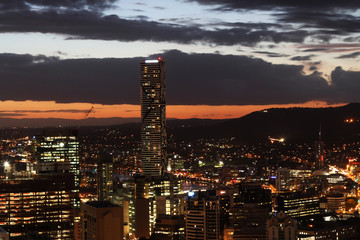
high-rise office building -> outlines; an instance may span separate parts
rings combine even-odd
[[[277,212],[283,211],[287,216],[295,218],[313,215],[319,214],[323,211],[320,208],[319,196],[315,194],[305,192],[297,191],[299,192],[294,192],[282,193],[277,196]]]
[[[206,192],[189,192],[188,197],[186,203],[185,218],[186,228],[186,240],[205,240],[220,239],[220,208],[219,201],[214,191],[209,190]]]
[[[124,222],[128,224],[128,230],[125,228],[129,235],[138,238],[144,237],[149,238],[154,233],[155,226],[159,221],[158,217],[165,218],[170,218],[173,216],[183,216],[184,212],[183,185],[183,180],[176,178],[170,174],[165,174],[164,176],[156,177],[151,177],[138,175],[133,178],[123,182],[122,197],[118,197],[115,192],[112,201],[124,207]]]
[[[231,235],[231,239],[257,239],[259,240],[266,239],[266,221],[270,216],[272,208],[272,204],[271,191],[263,188],[259,183],[243,183],[238,186],[239,191],[238,195],[234,195],[234,206],[228,210],[229,216],[229,220],[227,225],[224,231],[226,236],[230,232],[232,231]],[[226,238],[230,240],[229,236]]]
[[[42,136],[37,136],[36,150],[37,160],[39,165],[46,164],[50,164],[56,167],[66,164],[70,164],[70,173],[72,173],[74,177],[75,187],[73,191],[73,201],[74,207],[80,208],[80,202],[78,197],[80,185],[79,148],[79,143],[77,137],[78,133],[77,130],[69,129],[64,129],[58,128],[56,129],[49,129],[44,131]],[[56,171],[58,170],[54,169]]]
[[[103,154],[99,154],[98,158],[97,169],[97,185],[98,201],[110,201],[112,196],[113,190],[113,181],[114,177],[113,172],[113,160],[111,155],[109,154],[101,153]]]
[[[71,175],[63,173],[56,175],[37,175],[33,177],[6,179],[0,180],[0,226],[10,233],[11,239],[25,239],[25,236],[32,235],[37,235],[46,236],[52,239],[73,239],[73,209],[71,201],[71,195],[74,188],[74,181]]]
[[[276,188],[277,192],[285,192],[290,190],[290,170],[287,168],[279,168],[277,169],[276,182]]]
[[[167,164],[166,163],[166,112],[165,89],[165,62],[160,58],[156,60],[145,60],[141,61],[140,66],[141,103],[141,132],[142,154],[142,169],[144,175],[156,176],[161,175],[165,172]]]

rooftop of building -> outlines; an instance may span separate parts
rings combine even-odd
[[[278,198],[290,199],[305,198],[314,197],[318,196],[318,194],[310,191],[305,191],[307,192],[301,191],[293,191],[291,192],[287,192],[279,194]]]
[[[115,207],[119,207],[119,206],[106,201],[93,201],[91,202],[87,202],[86,204],[96,208],[106,208]]]
[[[78,136],[78,130],[74,128],[48,128],[43,131],[43,136],[45,137],[62,136]]]
[[[358,218],[351,218],[349,219],[341,219],[329,221],[325,220],[319,221],[319,218],[315,221],[311,221],[311,219],[307,220],[309,221],[304,221],[298,224],[298,229],[301,230],[312,230],[316,231],[324,229],[330,230],[328,229],[334,229],[342,227],[351,227],[356,226],[356,228],[358,228],[360,224],[360,219]]]
[[[331,192],[327,194],[326,197],[344,197],[344,194],[339,192]]]

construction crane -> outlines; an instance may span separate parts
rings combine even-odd
[[[95,109],[93,105],[85,114],[85,118],[83,119],[87,119],[90,113],[95,113]]]

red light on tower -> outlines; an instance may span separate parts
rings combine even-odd
[[[158,60],[161,61],[163,59],[160,57],[158,57]]]

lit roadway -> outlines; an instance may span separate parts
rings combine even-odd
[[[345,175],[349,178],[353,180],[354,182],[358,183],[358,179],[356,179],[354,175],[350,172],[345,169],[341,169],[337,167],[333,166],[329,166],[330,170],[335,171],[333,172],[338,172]],[[355,210],[360,210],[360,201],[355,208]],[[359,194],[360,193],[356,194],[359,195]]]
[[[357,182],[357,180],[353,174],[345,169],[341,169],[334,166],[329,166],[330,170],[331,170],[336,173],[337,172],[341,173],[341,174],[345,175],[349,178],[353,180],[355,182]]]

